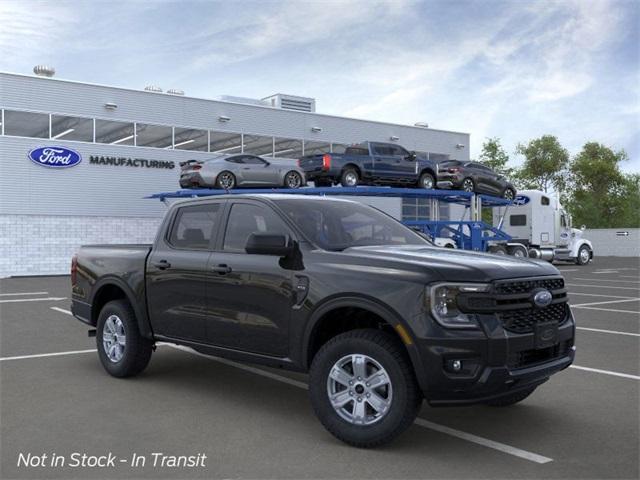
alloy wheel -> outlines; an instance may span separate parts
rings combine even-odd
[[[353,172],[348,172],[347,174],[346,172],[344,179],[345,179],[345,183],[349,186],[356,186],[358,181],[358,179],[357,175]]]
[[[123,321],[116,315],[111,315],[106,320],[103,328],[102,337],[104,351],[111,362],[116,363],[122,359],[126,345],[126,336]]]
[[[334,364],[327,380],[327,393],[332,407],[339,416],[351,424],[360,425],[371,425],[382,419],[389,412],[393,398],[393,391],[390,377],[381,364],[371,357],[361,354],[351,354],[343,357]]]
[[[472,180],[467,178],[467,179],[464,180],[462,185],[462,189],[467,192],[473,192],[474,190],[474,185]]]
[[[232,174],[230,173],[225,172],[221,174],[220,173],[219,181],[219,185],[223,188],[229,190],[227,189],[232,189],[235,185],[235,180]]]
[[[296,172],[291,172],[287,174],[286,181],[287,187],[292,189],[296,189],[300,187],[302,182],[300,175]]]

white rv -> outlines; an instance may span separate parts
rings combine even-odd
[[[529,257],[542,259],[550,261],[556,260],[573,261],[580,265],[588,264],[593,259],[593,248],[591,242],[583,238],[584,226],[580,229],[572,228],[572,218],[564,209],[556,197],[537,190],[526,190],[518,192],[512,206],[493,209],[493,224],[511,236],[512,240],[507,244],[507,248],[510,253],[522,255],[525,251],[523,245],[527,249]]]

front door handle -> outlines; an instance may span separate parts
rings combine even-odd
[[[159,260],[161,261],[155,262],[153,264],[154,266],[161,270],[163,270],[167,269],[171,267],[171,265],[168,261],[164,260]]]
[[[212,271],[220,274],[223,275],[227,274],[232,272],[232,268],[225,264],[219,264],[219,265],[212,267]]]

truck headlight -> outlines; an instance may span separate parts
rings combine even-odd
[[[490,289],[490,284],[470,283],[441,283],[430,286],[427,297],[429,301],[431,314],[438,323],[447,328],[477,328],[478,324],[474,314],[466,313],[459,310],[458,303],[458,295],[466,293],[477,293],[486,292]]]

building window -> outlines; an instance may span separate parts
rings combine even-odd
[[[423,198],[405,198],[402,202],[402,214],[403,220],[409,221],[430,220],[430,208],[429,199]]]
[[[248,135],[244,134],[244,153],[249,153],[254,155],[267,156],[273,156],[273,137],[262,136],[256,135]]]
[[[174,130],[174,148],[181,150],[204,151],[204,152],[208,151],[208,133],[206,130],[202,130],[183,128],[176,127]]]
[[[4,134],[11,136],[18,136],[49,139],[49,114],[4,110]]]
[[[93,142],[93,119],[58,115],[52,115],[51,120],[51,139],[56,139],[87,142]]]
[[[311,155],[329,153],[331,150],[331,144],[326,142],[320,142],[308,141],[304,140],[304,155]]]
[[[134,124],[132,123],[116,121],[95,119],[95,141],[98,143],[125,145],[134,145]]]
[[[300,140],[283,138],[275,137],[274,142],[275,147],[274,154],[275,157],[297,159],[302,157],[302,141]]]
[[[242,153],[242,135],[235,133],[210,131],[210,153],[229,154]]]
[[[171,127],[156,125],[136,123],[136,145],[139,146],[161,148],[171,148],[173,143],[173,132]]]

